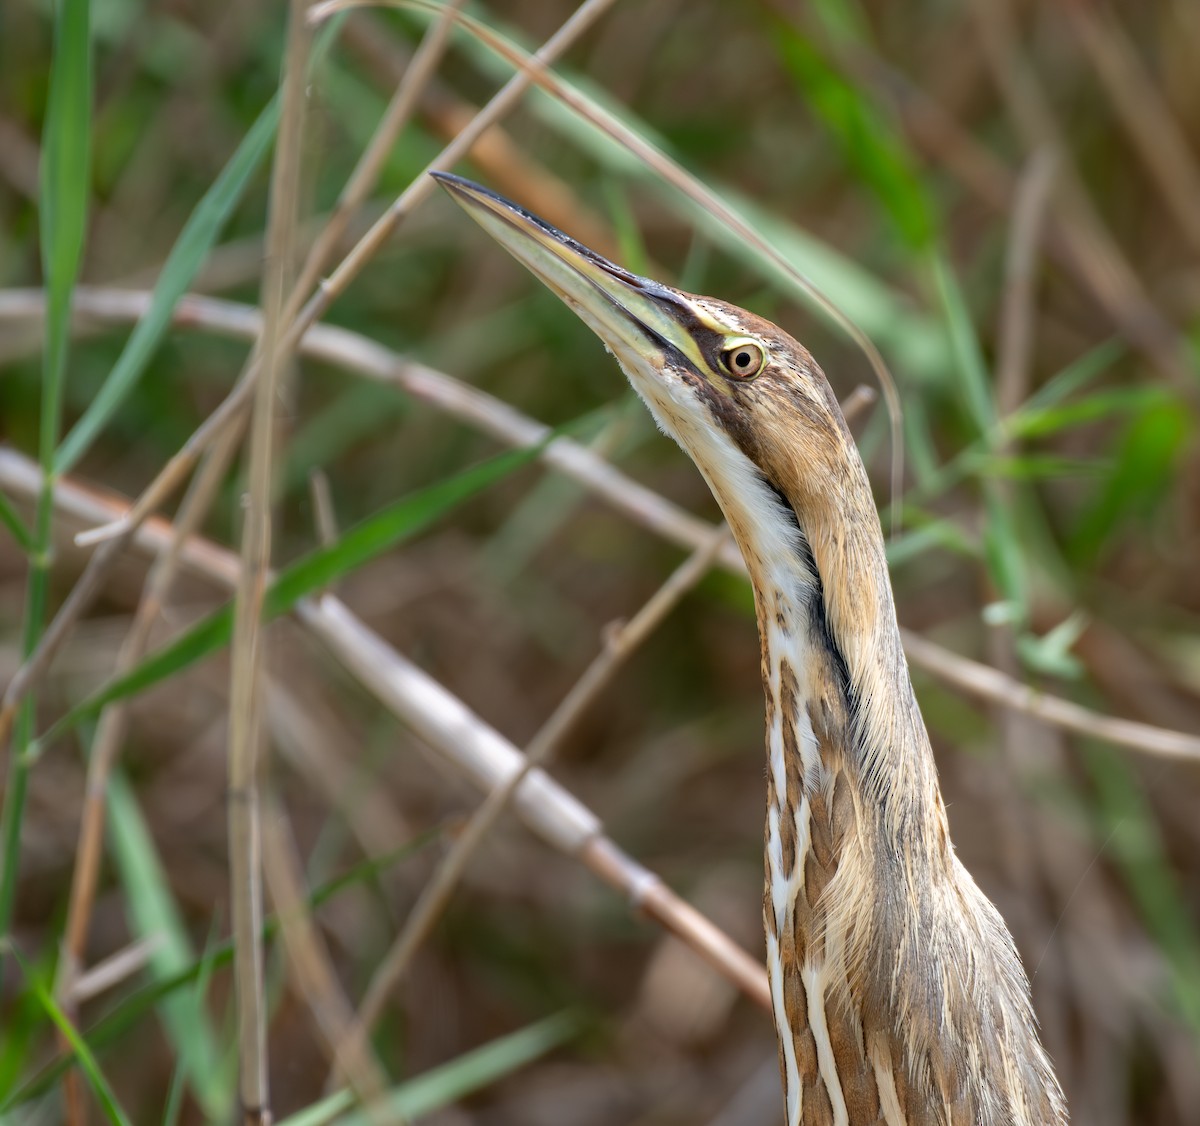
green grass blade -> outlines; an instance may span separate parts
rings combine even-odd
[[[91,157],[91,42],[88,0],[61,0],[55,18],[54,51],[42,144],[39,192],[39,225],[44,282],[47,292],[46,339],[39,425],[39,455],[42,478],[37,507],[25,603],[22,652],[26,657],[35,649],[44,627],[50,562],[54,447],[58,442],[70,331],[70,305],[81,262],[86,231]],[[21,833],[28,782],[36,702],[31,694],[22,704],[17,718],[0,823],[0,936],[9,932],[18,876]]]
[[[6,495],[0,492],[0,522],[9,532],[21,548],[27,554],[32,554],[34,547],[34,537],[32,531],[27,527]]]
[[[965,298],[949,263],[941,253],[932,257],[933,280],[942,308],[952,348],[958,384],[968,416],[979,435],[995,434],[996,416],[988,370]]]
[[[39,219],[43,272],[48,295],[47,313],[46,388],[49,394],[60,395],[70,335],[69,323],[71,296],[79,271],[86,233],[91,157],[91,51],[88,0],[61,0],[55,24],[55,44],[42,146]],[[58,411],[43,411],[41,426],[43,455],[57,443]]]
[[[1194,430],[1188,409],[1176,399],[1164,396],[1133,417],[1120,441],[1112,470],[1085,512],[1069,543],[1069,554],[1073,560],[1091,565],[1121,529],[1160,510],[1178,476],[1178,462]]]
[[[773,18],[771,41],[805,99],[838,142],[850,166],[874,194],[900,236],[911,249],[921,250],[931,245],[935,232],[934,212],[919,181],[905,145],[891,124],[854,83],[847,80],[794,26],[782,19]]]
[[[122,352],[95,397],[64,440],[56,455],[56,471],[65,474],[77,463],[133,389],[168,330],[174,310],[199,271],[254,174],[260,168],[274,138],[279,113],[278,100],[273,98],[246,134],[240,145],[193,211],[166,260],[145,314],[137,323]]]
[[[387,1107],[408,1121],[448,1106],[520,1069],[580,1032],[581,1020],[575,1013],[563,1012],[491,1042],[397,1087],[387,1098]],[[364,1110],[342,1115],[354,1105],[354,1095],[343,1090],[282,1121],[278,1126],[319,1126],[334,1121],[340,1126],[368,1126],[377,1119]]]
[[[325,588],[397,544],[418,533],[463,502],[536,457],[541,445],[507,452],[398,501],[345,533],[332,545],[314,551],[282,571],[265,594],[264,617],[269,621],[289,611],[301,598]],[[226,605],[189,629],[127,673],[108,682],[48,730],[44,742],[53,740],[108,704],[146,690],[222,648],[229,642],[232,629],[232,605]]]
[[[987,449],[992,448],[1000,435],[987,367],[964,296],[949,263],[941,253],[932,255],[933,280],[940,299],[959,375],[958,381],[967,417]],[[1026,622],[1028,610],[1026,571],[1020,548],[1021,541],[1008,506],[1001,499],[992,480],[985,476],[982,480],[985,516],[983,527],[984,554],[990,576],[1000,595],[1008,605],[1007,618],[1020,628]],[[977,464],[983,464],[985,455],[981,455]]]
[[[8,944],[7,948],[20,968],[34,996],[47,1015],[66,1039],[106,1117],[110,1122],[128,1126],[129,1122],[102,1073],[86,1041],[58,1006],[43,982],[27,965],[14,946]]]
[[[156,980],[168,979],[197,960],[139,806],[121,772],[114,772],[108,783],[109,816],[107,821],[112,853],[125,893],[132,931],[141,938],[155,938],[159,941],[150,960],[150,972]],[[194,994],[182,991],[164,998],[160,1007],[162,1019],[189,1086],[208,1119],[223,1116],[231,1101],[232,1091],[225,1088],[216,1062],[218,1058],[214,1034],[205,1009]]]
[[[1128,353],[1128,346],[1124,341],[1109,339],[1084,353],[1061,370],[1028,397],[1022,406],[1021,411],[1035,411],[1055,405],[1086,386],[1108,370]]]
[[[1162,387],[1125,387],[1098,391],[1084,398],[1059,405],[1033,409],[1022,409],[1014,414],[1008,422],[1008,431],[1014,437],[1027,440],[1049,436],[1071,428],[1099,421],[1113,415],[1133,417],[1170,401],[1171,396]]]

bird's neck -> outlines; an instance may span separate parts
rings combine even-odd
[[[945,825],[930,743],[914,695],[896,617],[879,521],[862,465],[837,493],[836,511],[819,495],[815,498],[772,490],[779,513],[769,536],[741,545],[753,576],[762,649],[762,675],[767,702],[769,764],[778,799],[795,805],[802,793],[785,794],[782,784],[790,768],[803,792],[822,788],[836,772],[844,771],[885,835],[897,847],[912,848],[906,835],[923,825]]]
[[[768,790],[764,908],[769,966],[790,1123],[914,1121],[954,1104],[976,1123],[1063,1123],[1066,1117],[1050,1066],[1038,1040],[1023,972],[1003,922],[953,854],[929,740],[914,697],[895,614],[878,519],[860,462],[850,480],[826,495],[838,497],[838,512],[767,484],[740,490],[741,503],[723,504],[754,580],[767,714]],[[824,1110],[809,1118],[814,1099]]]

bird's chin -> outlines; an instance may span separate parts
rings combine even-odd
[[[623,355],[621,350],[610,346],[609,350],[618,361],[630,384],[651,412],[662,431],[680,442],[682,429],[687,429],[685,421],[689,413],[688,390],[681,377],[668,369],[646,373],[636,354]]]

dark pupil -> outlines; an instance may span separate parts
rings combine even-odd
[[[743,351],[736,354],[735,359],[735,366],[739,368],[745,368],[749,366],[751,362],[751,354],[745,351]]]

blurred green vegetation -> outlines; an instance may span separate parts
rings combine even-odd
[[[880,406],[852,421],[884,511],[901,624],[1053,695],[1164,728],[1200,732],[1198,391],[1200,238],[1175,201],[1200,182],[1200,15],[1188,0],[1125,6],[998,0],[734,5],[614,3],[556,68],[564,81],[697,176],[873,339],[901,389],[906,470],[891,512],[887,418]],[[429,843],[477,801],[285,616],[300,596],[333,587],[358,614],[518,745],[532,735],[585,668],[610,622],[632,616],[678,562],[681,553],[586,491],[427,401],[324,355],[303,358],[281,414],[269,667],[273,690],[318,749],[302,751],[273,720],[268,788],[285,810],[340,985],[357,1000],[435,865]],[[235,320],[258,303],[286,13],[277,5],[14,3],[0,14],[0,438],[40,471],[135,497],[218,406],[247,360],[249,342]],[[62,1119],[65,1071],[78,1076],[95,1121],[231,1121],[236,1093],[224,804],[228,597],[191,573],[180,577],[137,669],[111,680],[147,572],[134,554],[116,570],[19,719],[5,760],[0,915],[0,1117],[32,1122]],[[773,1122],[780,1114],[770,1025],[566,858],[552,854],[511,819],[498,828],[390,1006],[373,1042],[402,1112],[443,1122]],[[1072,735],[964,697],[915,668],[960,855],[1012,926],[1076,1121],[1105,1126],[1188,1122],[1200,1102],[1200,786],[1195,767]],[[758,645],[745,582],[712,571],[573,729],[553,771],[630,851],[757,952],[762,794]],[[710,520],[717,509],[687,460],[659,436],[590,332],[438,197],[402,223],[322,319],[485,392],[597,449],[637,480]],[[803,339],[843,399],[873,377],[864,356],[754,249],[553,94],[535,90],[460,166],[634,269],[753,308]],[[430,23],[429,5],[355,11],[321,29],[307,79],[301,249],[321,230]],[[57,991],[85,777],[99,704],[137,693],[107,798],[109,832],[84,965],[154,942],[133,972],[94,997],[67,1004]],[[0,485],[0,633],[7,682],[78,580],[86,561],[49,499]],[[493,49],[458,30],[325,274],[513,72]],[[270,925],[267,943],[275,1113],[314,1123],[351,1111],[349,1097],[327,1095],[324,1043]],[[495,2],[466,6],[482,24],[532,50],[572,13],[571,3]],[[151,293],[143,316],[68,317],[75,284]],[[236,549],[246,480],[240,464],[224,474],[202,532]],[[1045,158],[1055,161],[1035,243],[1022,247],[1017,214]],[[187,315],[186,292],[221,297],[220,332]],[[335,539],[319,531],[313,474],[328,481]]]

